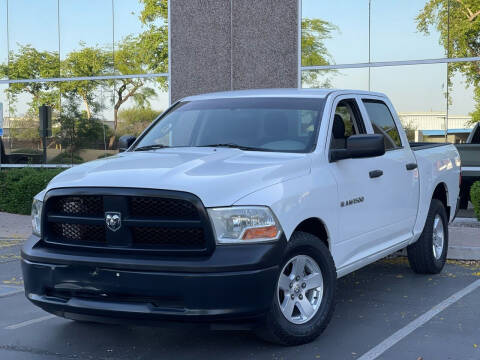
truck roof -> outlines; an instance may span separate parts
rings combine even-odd
[[[222,92],[216,92],[190,96],[181,100],[185,101],[206,100],[211,99],[234,98],[257,97],[297,97],[302,98],[306,97],[311,98],[324,98],[333,93],[337,94],[346,93],[350,93],[370,95],[384,96],[386,95],[380,93],[360,90],[338,89],[309,89],[287,88],[280,89],[265,89],[243,90],[226,91]]]

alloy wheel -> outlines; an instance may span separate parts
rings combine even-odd
[[[305,255],[297,255],[289,260],[285,265],[282,270],[279,277],[277,289],[277,298],[281,312],[288,321],[297,324],[302,324],[307,322],[313,318],[320,308],[323,296],[323,277],[319,266],[313,258]]]

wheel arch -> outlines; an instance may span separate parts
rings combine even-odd
[[[447,213],[447,219],[450,220],[450,207],[448,203],[448,189],[447,185],[443,182],[441,182],[436,185],[432,195],[432,200],[436,199],[442,202],[444,206]]]
[[[293,232],[297,231],[301,231],[313,235],[317,237],[325,244],[327,248],[331,251],[330,242],[330,238],[327,226],[322,220],[316,217],[311,217],[306,219],[305,219],[298,224],[295,228]]]

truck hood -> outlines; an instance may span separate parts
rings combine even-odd
[[[207,207],[232,205],[241,198],[253,192],[280,182],[308,174],[310,170],[310,154],[241,151],[243,150],[226,148],[173,148],[139,152],[128,152],[76,166],[61,173],[50,182],[46,190],[69,187],[119,187],[142,188],[172,190],[189,192],[198,196]]]

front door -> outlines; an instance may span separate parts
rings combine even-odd
[[[329,168],[336,181],[339,196],[338,211],[339,236],[336,246],[336,266],[340,268],[366,256],[370,248],[374,246],[376,239],[371,236],[378,228],[384,226],[380,215],[381,209],[379,205],[381,201],[377,194],[377,183],[382,182],[381,178],[371,179],[368,172],[376,169],[376,158],[365,158],[363,159],[346,159],[329,163]],[[331,116],[330,149],[345,149],[348,136],[366,133],[366,129],[356,98],[337,98],[335,106],[335,111]]]

